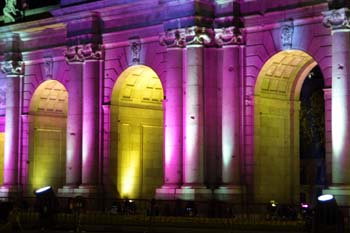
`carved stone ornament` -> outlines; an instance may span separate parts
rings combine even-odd
[[[2,61],[1,67],[1,71],[7,75],[23,75],[24,71],[24,62],[19,60],[8,60],[3,62]]]
[[[132,38],[134,39],[129,39],[130,48],[131,52],[131,58],[132,64],[139,64],[140,62],[141,43],[140,39],[138,38]]]
[[[82,45],[75,45],[77,46],[72,46],[67,48],[67,49],[64,53],[65,58],[68,63],[78,62],[82,62],[84,61],[84,57],[82,53]]]
[[[68,63],[77,62],[83,62],[86,60],[98,60],[102,58],[102,50],[100,45],[95,45],[90,43],[90,44],[81,45],[77,45],[69,47],[64,53],[65,58],[66,56],[66,60]]]
[[[185,33],[186,45],[210,45],[213,40],[212,39],[213,34],[211,30],[207,28],[203,27],[193,26],[186,29]]]
[[[98,60],[102,59],[102,47],[99,43],[98,45],[95,44],[90,43],[88,44],[83,45],[82,53],[84,57],[85,60]]]
[[[291,49],[292,47],[293,38],[294,28],[293,21],[287,21],[289,22],[284,22],[281,27],[281,32],[280,30],[281,36],[281,42],[283,49]]]
[[[215,41],[219,46],[230,45],[236,45],[243,44],[243,37],[240,29],[239,28],[231,27],[227,27],[229,28],[225,28],[215,29]]]
[[[51,57],[44,57],[44,69],[45,77],[51,79],[53,75],[53,58]]]
[[[339,9],[328,11],[322,13],[324,17],[323,22],[323,23],[326,27],[330,27],[333,29],[350,29],[350,22],[349,18],[350,14],[350,10],[346,8],[343,8]]]
[[[178,29],[170,30],[160,35],[160,42],[161,44],[170,48],[181,48],[185,47],[186,43],[185,38],[186,33],[185,29],[179,28],[181,29]]]

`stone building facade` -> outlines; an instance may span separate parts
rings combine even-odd
[[[350,204],[350,126],[349,122],[350,68],[350,1],[298,0],[275,1],[271,0],[82,0],[62,0],[56,4],[33,9],[22,9],[13,22],[3,20],[0,29],[0,59],[1,63],[0,88],[0,141],[1,196],[32,195],[35,189],[49,185],[61,196],[95,196],[101,193],[108,197],[180,199],[216,199],[234,201],[266,202],[273,199],[283,203],[298,203],[302,192],[306,192],[306,201],[312,201],[312,192],[301,184],[301,171],[315,169],[304,167],[300,152],[300,97],[304,80],[313,76],[316,67],[321,71],[324,114],[324,183],[321,192],[334,194],[341,204]]]

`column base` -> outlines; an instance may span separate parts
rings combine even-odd
[[[66,185],[59,189],[58,190],[58,196],[63,197],[74,197],[78,196],[87,197],[94,197],[98,198],[103,193],[103,189],[101,186],[89,185],[82,185],[78,186],[70,185]]]
[[[78,188],[77,187],[77,185],[67,185],[63,186],[64,187],[58,189],[58,191],[57,195],[60,197],[74,197],[78,195],[74,193],[74,189]]]
[[[17,197],[21,194],[22,190],[21,186],[17,185],[4,185],[0,186],[0,199],[5,199],[5,200],[9,198],[16,197]]]
[[[350,186],[346,185],[336,185],[332,186],[329,186],[328,189],[325,189],[321,192],[324,194],[332,194],[335,198],[338,205],[350,205]]]
[[[212,190],[207,188],[204,186],[190,186],[185,185],[178,189],[176,189],[176,193],[175,195],[176,199],[187,200],[211,200],[213,195],[213,194]]]
[[[157,188],[156,191],[155,198],[161,200],[172,200],[176,199],[176,189],[178,189],[178,186],[172,185],[164,185],[160,188]]]
[[[244,200],[244,196],[245,190],[243,186],[235,185],[228,185],[226,186],[222,186],[217,189],[214,190],[215,199],[217,200],[224,201],[228,201],[238,203],[242,203]]]
[[[77,188],[73,191],[81,196],[88,197],[99,197],[99,195],[103,193],[103,188],[101,186],[95,185],[81,185]]]

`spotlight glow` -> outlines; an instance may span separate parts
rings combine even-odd
[[[52,188],[50,187],[52,186],[46,186],[41,188],[40,188],[35,191],[36,194],[39,194],[44,192]]]
[[[330,194],[324,194],[326,195],[322,195],[318,197],[318,200],[323,202],[328,201],[334,199],[334,196]]]

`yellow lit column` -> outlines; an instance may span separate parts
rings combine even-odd
[[[324,191],[326,193],[331,193],[335,195],[338,202],[342,204],[349,204],[350,196],[350,16],[350,10],[347,8],[338,9],[324,12],[324,24],[332,29],[332,112],[331,116],[332,120],[332,185],[329,189]]]
[[[211,42],[208,29],[201,27],[194,26],[186,29],[186,40],[185,73],[183,85],[183,124],[184,122],[183,131],[184,135],[183,144],[183,186],[177,190],[177,194],[183,199],[191,199],[206,198],[211,194],[211,190],[206,189],[204,185],[204,100],[204,85],[203,62],[204,44]]]
[[[19,147],[20,143],[19,132],[20,127],[19,123],[20,109],[20,92],[21,94],[20,85],[21,77],[24,73],[23,64],[19,50],[20,39],[18,34],[14,34],[6,40],[5,57],[6,61],[1,64],[1,69],[6,75],[6,81],[7,85],[6,90],[6,106],[5,131],[4,166],[3,184],[0,188],[0,196],[8,197],[21,191],[18,172],[19,162]]]
[[[221,133],[222,173],[222,184],[220,188],[214,191],[218,199],[238,199],[237,195],[241,195],[240,168],[240,131],[241,127],[240,122],[240,91],[241,69],[242,38],[241,34],[234,31],[234,27],[228,27],[230,28],[216,29],[215,39],[217,44],[222,47],[222,65],[221,90],[222,94],[221,103]]]

